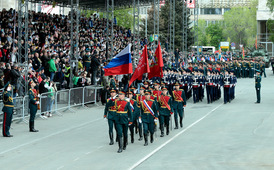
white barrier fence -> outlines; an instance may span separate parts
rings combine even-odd
[[[62,115],[61,113],[62,111],[66,111],[68,110],[73,111],[71,108],[78,106],[84,106],[89,103],[93,103],[97,105],[96,101],[97,101],[98,90],[102,89],[104,87],[92,86],[86,86],[84,87],[80,87],[57,91],[55,92],[49,92],[41,94],[39,99],[40,105],[40,110],[37,111],[37,115],[41,115],[39,116],[44,119],[46,117],[42,116],[46,113],[50,113],[53,114]],[[29,121],[25,118],[29,118],[29,99],[28,95],[23,97],[18,97],[14,98],[14,103],[15,107],[14,108],[13,121],[18,120],[18,121],[22,121],[26,123]],[[0,114],[0,124],[4,123],[3,122],[2,117],[3,113],[1,111]],[[4,101],[0,100],[0,108],[3,108],[3,102]]]

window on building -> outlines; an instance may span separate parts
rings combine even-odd
[[[214,15],[222,15],[222,8],[201,8],[200,10],[200,14],[203,15],[209,15],[213,14]]]

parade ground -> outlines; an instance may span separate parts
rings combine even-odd
[[[119,144],[109,145],[108,126],[107,121],[103,119],[104,106],[89,105],[89,108],[78,107],[73,108],[74,112],[70,111],[62,112],[63,116],[54,115],[54,116],[45,120],[38,118],[35,123],[35,127],[40,130],[37,134],[28,132],[28,124],[13,122],[10,132],[15,137],[9,138],[0,137],[0,160],[1,170],[92,170],[96,169],[111,170],[141,169],[144,170],[154,169],[161,170],[171,169],[200,170],[243,170],[274,169],[274,128],[273,124],[274,120],[274,76],[271,69],[267,69],[267,78],[262,77],[261,100],[261,104],[255,104],[256,99],[254,78],[239,79],[236,88],[236,98],[230,103],[224,104],[223,99],[223,93],[221,99],[211,104],[207,104],[206,98],[201,102],[194,104],[192,97],[188,102],[185,110],[184,127],[174,130],[174,121],[172,121],[173,129],[168,136],[160,137],[160,132],[158,128],[157,133],[157,137],[153,143],[143,147],[144,141],[138,141],[138,134],[135,135],[135,144],[129,143],[126,150],[119,154],[117,152]]]

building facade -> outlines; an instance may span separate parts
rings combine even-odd
[[[267,27],[267,21],[270,19],[274,20],[274,12],[271,13],[268,7],[266,6],[267,0],[259,0],[257,14],[257,35],[258,41],[257,39],[258,44],[262,46],[268,51],[268,55],[271,57],[274,57],[274,48],[273,41],[272,43],[269,39],[270,34]]]

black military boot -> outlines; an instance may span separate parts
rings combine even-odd
[[[180,127],[182,128],[183,127],[182,118],[180,116]]]
[[[132,131],[131,136],[131,143],[134,143],[134,131]]]
[[[147,146],[148,144],[148,135],[146,133],[144,136],[145,142],[144,146]]]
[[[30,132],[38,132],[39,130],[34,129],[34,121],[30,121],[29,124],[29,128]]]
[[[150,142],[153,143],[154,141],[153,134],[151,134],[150,138]]]
[[[176,119],[175,122],[175,128],[173,129],[178,129],[178,119]]]
[[[166,135],[169,135],[169,125],[167,125],[166,128]]]
[[[113,133],[109,133],[110,141],[109,145],[113,145],[114,144],[113,137]]]
[[[143,128],[139,128],[139,134],[140,138],[138,139],[139,141],[143,140],[142,129]]]
[[[127,137],[124,137],[123,148],[123,150],[126,150],[127,142],[128,138],[127,140]]]
[[[161,134],[160,137],[164,137],[164,129],[163,125],[160,125]]]
[[[122,137],[119,137],[118,142],[118,144],[119,148],[117,152],[120,153],[123,151],[122,146]]]

